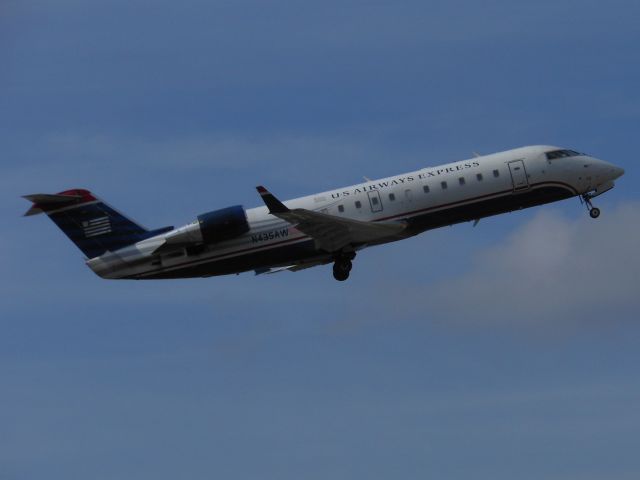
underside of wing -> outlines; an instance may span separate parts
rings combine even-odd
[[[331,263],[331,259],[327,259],[325,260],[305,263],[295,264],[287,266],[269,268],[257,269],[255,271],[255,275],[279,273],[277,272],[288,271],[295,272],[326,264]]]

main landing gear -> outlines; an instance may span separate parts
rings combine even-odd
[[[340,281],[344,281],[348,279],[350,272],[352,268],[352,261],[355,257],[355,253],[351,253],[347,254],[341,254],[335,257],[333,268],[333,275],[336,280]]]
[[[599,208],[593,206],[591,200],[593,198],[589,193],[582,195],[582,199],[587,206],[591,218],[596,219],[600,216],[601,212]]]

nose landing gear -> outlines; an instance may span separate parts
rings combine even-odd
[[[333,267],[333,275],[336,280],[340,281],[344,281],[348,279],[350,272],[352,268],[352,261],[355,257],[355,253],[350,253],[348,254],[341,254],[335,257],[335,261]]]
[[[582,199],[586,205],[589,211],[589,214],[591,218],[596,219],[600,216],[601,212],[599,208],[593,206],[591,200],[594,197],[590,194],[589,193],[582,195]]]

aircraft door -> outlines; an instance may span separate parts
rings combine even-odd
[[[517,160],[508,163],[509,168],[513,185],[514,191],[523,190],[529,188],[528,178],[524,164],[524,160]]]
[[[372,191],[367,192],[370,205],[372,213],[373,212],[379,212],[383,210],[380,193],[376,190],[372,190]]]

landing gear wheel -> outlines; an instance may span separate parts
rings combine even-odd
[[[352,262],[349,260],[341,260],[335,262],[333,268],[333,275],[336,280],[340,281],[344,281],[349,278],[349,274],[352,268]]]
[[[344,281],[348,279],[349,277],[349,272],[347,271],[335,270],[334,268],[333,274],[334,278],[338,281]]]
[[[588,193],[582,196],[582,199],[586,205],[589,210],[590,217],[594,219],[598,218],[600,215],[600,209],[596,207],[593,207],[591,200],[595,196]]]

